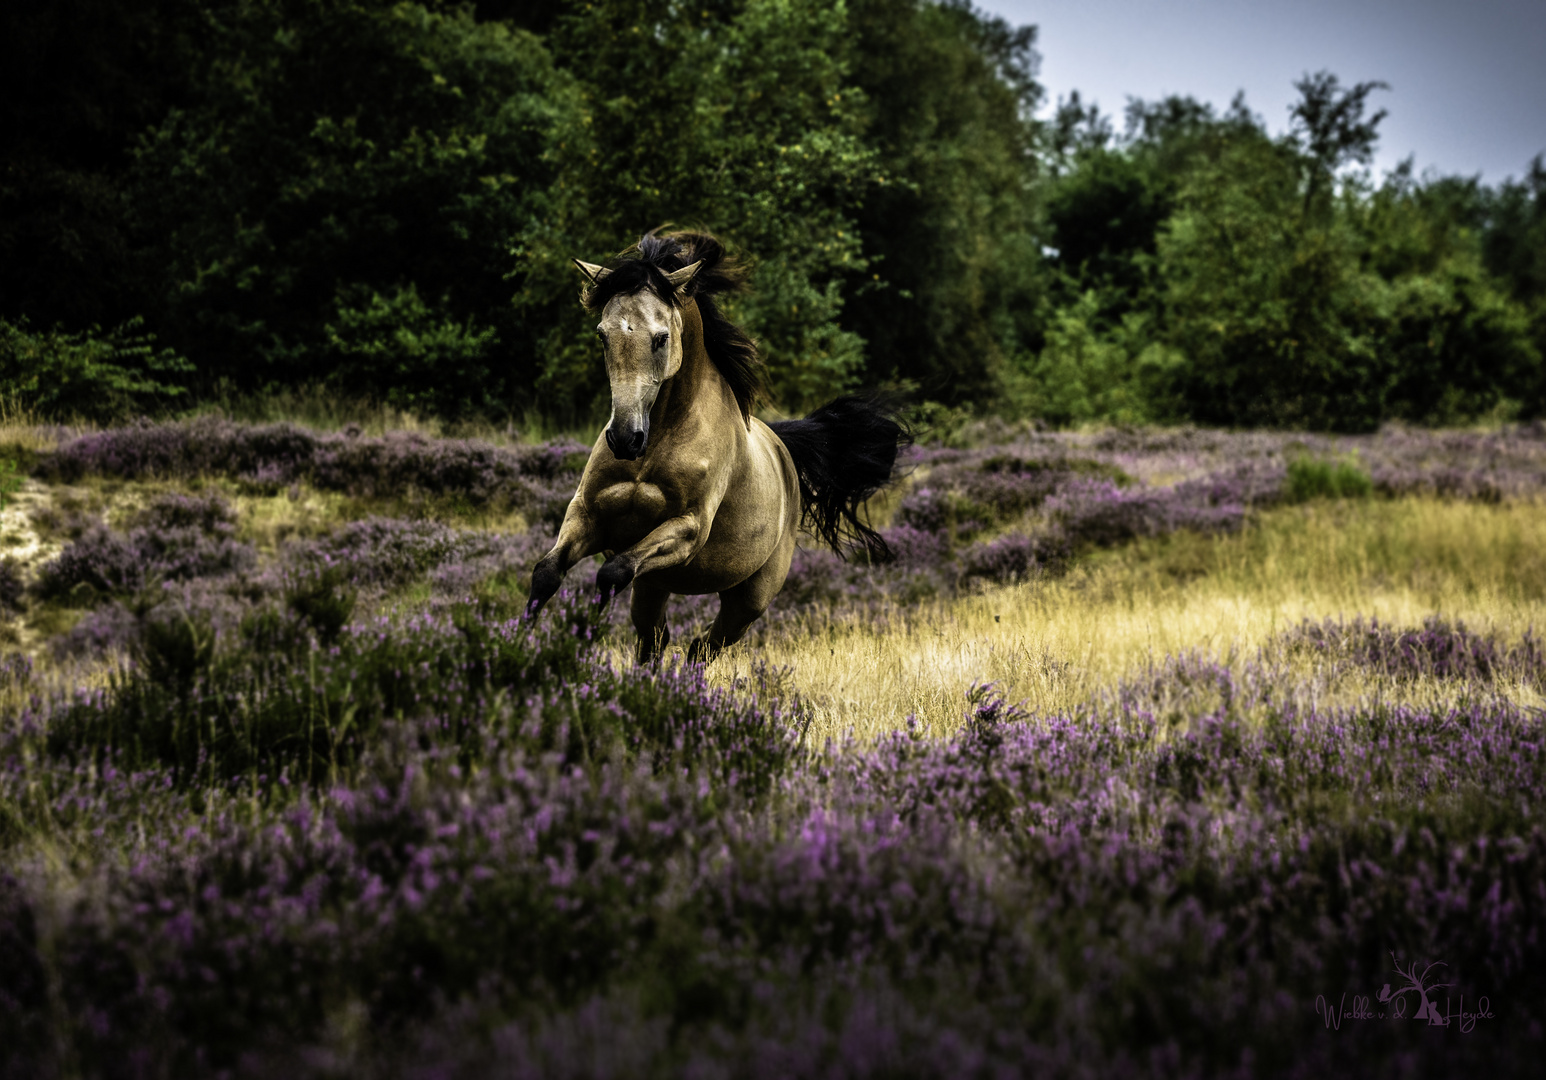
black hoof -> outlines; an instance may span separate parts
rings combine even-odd
[[[641,634],[636,659],[639,666],[659,666],[670,640],[669,628],[663,626],[648,636]]]

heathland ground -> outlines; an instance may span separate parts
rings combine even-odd
[[[899,559],[877,567],[803,550],[767,620],[708,668],[634,669],[624,602],[598,620],[579,567],[567,598],[535,628],[519,619],[526,579],[572,489],[587,448],[565,435],[452,437],[393,416],[243,423],[212,417],[79,432],[14,421],[0,435],[10,463],[0,523],[7,650],[0,676],[0,956],[16,974],[0,992],[1,1074],[174,1075],[191,1068],[232,1073],[511,1075],[920,1075],[1293,1074],[1353,1064],[1416,1074],[1469,1065],[1516,1073],[1539,1051],[1546,906],[1545,742],[1546,435],[1533,429],[1325,437],[1146,429],[1063,434],[979,426],[914,452],[902,484],[871,507]],[[680,643],[712,609],[685,599],[670,614]],[[1398,973],[1444,963],[1408,994]],[[1421,996],[1453,1023],[1413,1022]]]

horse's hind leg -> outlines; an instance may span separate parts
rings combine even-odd
[[[761,598],[756,589],[747,589],[747,581],[719,594],[721,601],[720,611],[706,634],[693,640],[687,652],[688,662],[711,661],[726,647],[739,641],[753,622],[763,614],[772,596]]]
[[[670,636],[665,620],[665,613],[670,594],[668,590],[656,586],[646,577],[634,580],[630,613],[632,622],[639,636],[637,662],[642,665],[654,663],[669,642]]]
[[[793,552],[793,535],[791,531],[789,542],[777,549],[767,563],[749,578],[728,590],[720,593],[721,607],[718,615],[706,634],[694,640],[688,648],[687,658],[690,662],[710,661],[726,647],[739,641],[753,622],[760,618],[783,585],[787,575]]]

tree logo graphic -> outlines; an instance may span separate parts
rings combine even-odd
[[[1427,1020],[1430,1026],[1449,1026],[1449,1019],[1441,1014],[1429,997],[1430,992],[1453,984],[1427,982],[1435,968],[1447,966],[1441,962],[1432,963],[1419,975],[1417,971],[1417,962],[1413,961],[1408,969],[1404,970],[1392,952],[1392,958],[1395,972],[1409,984],[1392,992],[1391,983],[1386,983],[1376,996],[1379,1002],[1390,1005],[1398,1001],[1405,1005],[1404,995],[1415,992],[1419,997],[1419,1006],[1413,1020]]]

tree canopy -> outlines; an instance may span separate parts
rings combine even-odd
[[[1546,170],[1538,158],[1521,179],[1495,186],[1401,169],[1377,182],[1366,170],[1379,136],[1381,83],[1307,72],[1279,137],[1238,98],[1224,110],[1186,98],[1129,102],[1122,128],[1074,95],[1041,121],[1035,28],[1011,26],[958,0],[542,0],[536,3],[369,0],[18,0],[1,12],[0,388],[54,411],[78,406],[38,395],[40,372],[69,370],[76,388],[115,372],[114,408],[185,402],[216,391],[260,394],[301,383],[440,415],[588,412],[605,388],[570,257],[600,260],[664,223],[711,228],[754,266],[753,290],[733,306],[768,360],[776,408],[794,413],[856,386],[889,383],[942,403],[1068,423],[1180,421],[1341,429],[1537,415],[1546,405]]]

